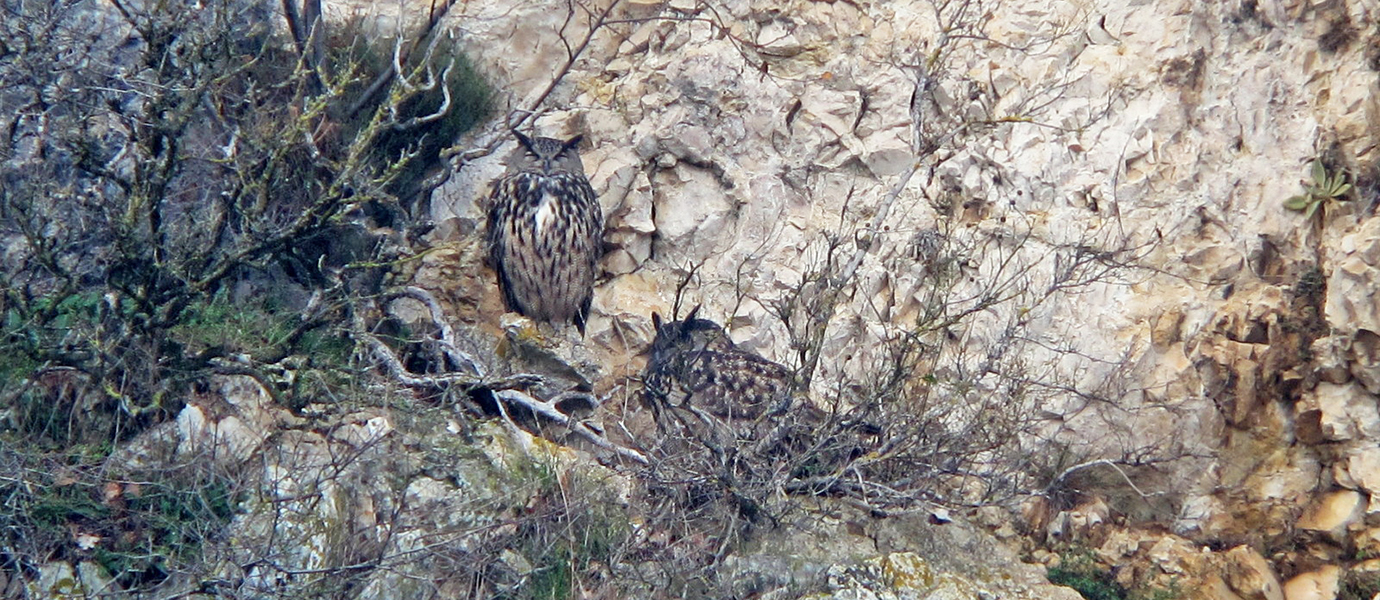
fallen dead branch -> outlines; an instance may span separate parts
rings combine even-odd
[[[409,387],[431,389],[443,389],[457,385],[463,387],[467,393],[482,389],[489,391],[499,405],[501,414],[511,423],[507,409],[521,408],[547,421],[560,425],[597,447],[642,465],[648,465],[647,457],[636,450],[615,444],[577,419],[572,418],[556,408],[556,403],[566,395],[559,395],[550,401],[539,399],[522,390],[541,383],[542,376],[526,373],[490,380],[484,377],[484,370],[475,359],[457,348],[454,330],[446,321],[439,304],[433,295],[421,288],[408,287],[395,291],[393,296],[414,298],[426,305],[438,333],[440,346],[458,363],[473,369],[476,374],[451,373],[429,374],[415,373],[407,369],[394,351],[377,336],[368,332],[361,309],[354,311],[354,337],[367,348],[368,354],[397,382]]]

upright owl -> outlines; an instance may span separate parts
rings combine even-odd
[[[659,315],[653,314],[656,336],[651,347],[649,360],[643,374],[645,400],[660,425],[666,417],[666,411],[684,407],[700,409],[725,420],[756,420],[765,413],[783,411],[790,406],[792,374],[786,367],[739,348],[729,339],[721,326],[709,320],[697,318],[698,307],[683,320],[663,323]]]
[[[601,252],[604,223],[601,207],[583,169],[577,147],[583,136],[562,140],[540,137],[530,138],[514,130],[519,146],[509,159],[507,172],[494,183],[488,200],[487,235],[490,262],[496,271],[507,309],[537,320],[562,323],[573,321],[583,335],[592,299],[592,289]]]

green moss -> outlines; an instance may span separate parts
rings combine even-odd
[[[136,496],[127,496],[123,507],[99,525],[112,526],[123,533],[117,539],[96,548],[94,557],[110,574],[126,583],[147,582],[165,577],[173,566],[195,563],[201,557],[203,540],[229,523],[239,500],[225,483],[214,481],[198,486],[188,482],[169,481],[153,486]]]
[[[0,314],[0,395],[22,384],[44,363],[43,357],[76,339],[83,338],[96,325],[102,298],[96,290],[83,293],[32,299],[24,303],[17,303]]]
[[[1344,576],[1337,600],[1372,600],[1380,591],[1380,573],[1369,573],[1351,572]]]
[[[1116,582],[1113,572],[1097,562],[1091,551],[1085,548],[1071,548],[1062,553],[1059,566],[1050,568],[1047,573],[1048,580],[1054,583],[1072,588],[1088,600],[1176,600],[1182,596],[1176,585],[1165,588],[1149,588],[1129,589]]]
[[[189,351],[200,352],[209,349],[219,349],[228,353],[263,354],[286,340],[294,328],[292,324],[271,302],[261,302],[235,303],[222,295],[206,301],[195,303],[188,310],[184,319],[170,330],[171,335],[185,345]]]
[[[528,588],[531,600],[564,600],[571,597],[573,573],[573,560],[566,548],[557,546],[551,548],[541,556],[530,576]]]
[[[1111,578],[1110,572],[1094,570],[1082,565],[1063,565],[1049,569],[1048,578],[1053,583],[1072,588],[1088,600],[1124,600],[1127,596],[1126,590]]]
[[[62,532],[68,524],[101,520],[110,516],[110,510],[98,501],[87,487],[73,483],[66,485],[49,486],[32,496],[25,507],[35,526],[51,532]]]
[[[284,394],[285,403],[295,409],[325,398],[352,396],[345,391],[353,384],[350,367],[354,344],[338,327],[322,324],[303,330],[299,311],[281,308],[282,304],[272,298],[234,302],[221,294],[189,307],[182,321],[170,330],[170,338],[183,346],[186,354],[224,355],[246,355],[256,362],[276,362],[292,368],[296,374]]]
[[[171,337],[193,352],[202,352],[212,348],[227,353],[246,354],[254,358],[285,353],[310,355],[317,364],[345,365],[354,346],[347,338],[332,331],[316,328],[302,331],[295,340],[291,337],[301,324],[299,311],[283,308],[281,301],[270,297],[263,299],[230,300],[225,293],[194,303],[188,308],[182,320],[170,330]]]

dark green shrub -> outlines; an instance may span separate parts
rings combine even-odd
[[[1126,600],[1128,591],[1114,580],[1111,572],[1098,564],[1090,552],[1068,552],[1061,555],[1062,559],[1058,567],[1049,568],[1047,576],[1052,583],[1069,587],[1077,591],[1088,600]]]
[[[1176,586],[1172,585],[1166,588],[1152,587],[1141,587],[1129,589],[1117,582],[1113,571],[1101,565],[1089,549],[1083,548],[1074,548],[1061,553],[1061,561],[1059,566],[1048,569],[1047,578],[1053,583],[1072,588],[1088,600],[1175,600],[1181,596]]]
[[[430,56],[423,51],[434,41],[430,38],[422,39],[404,66],[413,85],[425,85],[427,79],[443,80],[443,84],[423,90],[396,104],[396,121],[410,126],[385,128],[373,142],[372,158],[381,169],[392,165],[397,171],[386,189],[407,204],[424,186],[423,180],[428,174],[442,166],[441,151],[453,144],[459,136],[487,118],[492,112],[493,91],[466,53],[459,40],[445,31],[433,34],[439,37]],[[391,68],[395,37],[377,35],[366,29],[361,20],[353,19],[338,27],[328,44],[333,63],[353,72],[345,96],[352,97],[362,93],[378,74]],[[358,110],[352,115],[344,115],[348,130],[357,130],[369,120],[369,111]],[[439,118],[425,122],[414,121],[434,114],[448,101],[447,112]],[[367,105],[372,111],[388,98],[378,95]]]
[[[1380,591],[1380,573],[1371,572],[1367,573],[1353,571],[1348,573],[1342,580],[1341,588],[1337,600],[1372,600]]]

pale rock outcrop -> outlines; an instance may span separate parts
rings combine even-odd
[[[1340,482],[1353,484],[1357,488],[1373,494],[1380,493],[1380,449],[1372,445],[1357,447],[1348,452],[1344,461],[1345,475],[1338,478]]]
[[[1059,391],[1034,408],[1055,425],[1041,432],[1080,458],[1174,458],[1154,492],[1181,500],[1174,530],[1206,539],[1303,548],[1301,554],[1340,563],[1342,548],[1380,552],[1380,219],[1375,219],[1374,181],[1313,224],[1282,208],[1312,161],[1325,154],[1355,179],[1379,160],[1380,101],[1373,53],[1380,12],[1372,2],[1027,1],[994,6],[942,54],[933,3],[730,0],[719,2],[629,0],[579,57],[570,56],[591,25],[568,1],[459,2],[446,22],[501,91],[500,110],[538,108],[537,132],[546,135],[586,134],[585,162],[609,221],[608,253],[583,356],[603,366],[596,390],[626,389],[649,340],[651,311],[668,314],[689,268],[698,267],[688,301],[732,327],[734,339],[774,357],[790,355],[785,329],[770,308],[824,263],[825,248],[860,253],[855,288],[824,335],[824,356],[865,355],[915,323],[933,289],[938,263],[951,261],[957,281],[944,297],[984,291],[981,283],[1013,276],[1029,287],[1011,301],[982,308],[948,351],[984,354],[1022,339],[1021,358],[1058,377]],[[206,457],[268,483],[268,496],[248,499],[229,532],[242,548],[274,550],[274,569],[250,559],[223,566],[244,594],[272,595],[286,571],[352,564],[361,556],[409,556],[436,542],[428,535],[503,526],[501,512],[533,497],[509,482],[535,456],[558,478],[588,468],[607,479],[612,504],[627,500],[628,478],[538,438],[490,422],[465,433],[439,408],[407,424],[383,408],[320,414],[309,429],[251,378],[227,377],[213,393],[189,397],[175,419],[115,453],[113,462],[146,467],[160,448],[182,462]],[[832,597],[1074,597],[971,530],[933,531],[883,520],[850,537],[843,523],[801,525],[787,541],[741,557],[737,568],[776,576],[826,574]],[[1116,530],[1097,552],[1129,579],[1180,582],[1223,598],[1306,600],[1337,596],[1342,567],[1310,567],[1281,586],[1264,552],[1242,545],[1217,553],[1190,539],[1151,531]],[[499,338],[500,302],[482,265],[482,199],[511,143],[465,162],[431,201],[437,248],[420,260],[423,278],[459,320]],[[41,564],[33,595],[88,593],[109,584],[92,562]],[[361,583],[362,597],[397,597],[431,575],[414,560],[380,570]],[[1089,255],[1125,270],[1065,294],[1023,294],[1060,287],[1068,262]],[[918,157],[917,147],[962,129],[963,138],[904,188],[894,188]],[[425,15],[430,2],[367,4],[379,32]],[[952,243],[942,252],[915,258],[916,234],[943,229]],[[1104,506],[1076,517],[1106,530],[1121,506]],[[828,359],[817,382],[847,380],[853,367]],[[1355,38],[1330,47],[1319,39],[1344,20]],[[982,395],[1001,391],[984,371],[966,380]],[[502,118],[464,144],[507,137]],[[780,565],[813,551],[812,570],[792,571]],[[894,204],[874,232],[868,226],[895,189]],[[511,550],[504,562],[529,573],[531,561]],[[397,302],[394,314],[420,316],[416,303]],[[457,534],[446,541],[465,551],[476,539]]]
[[[734,337],[777,359],[789,355],[788,335],[770,306],[809,278],[832,239],[844,253],[864,248],[853,291],[824,335],[824,356],[867,356],[922,315],[939,258],[952,259],[962,277],[945,297],[959,297],[1004,274],[994,264],[1017,264],[1034,289],[1048,289],[1071,259],[1124,243],[1125,276],[1091,283],[1074,293],[987,307],[957,335],[974,354],[1008,346],[1007,323],[1021,322],[1022,360],[1049,368],[1070,393],[1043,398],[1037,410],[1052,417],[1045,433],[1079,456],[1117,458],[1148,449],[1173,458],[1157,489],[1180,507],[1174,530],[1207,540],[1247,541],[1260,548],[1303,544],[1320,557],[1372,535],[1356,528],[1356,509],[1374,527],[1380,464],[1376,399],[1380,386],[1380,221],[1374,217],[1374,181],[1312,223],[1280,204],[1301,190],[1309,163],[1322,157],[1357,183],[1379,157],[1380,105],[1373,51],[1380,12],[1368,2],[1053,2],[1004,3],[984,15],[977,43],[947,46],[939,69],[917,71],[942,38],[930,2],[728,2],[628,1],[625,22],[597,34],[543,106],[536,129],[551,136],[586,132],[585,162],[609,218],[609,252],[586,341],[614,376],[635,374],[653,310],[668,314],[689,268],[698,267],[685,300],[732,327]],[[561,2],[465,4],[452,26],[485,51],[476,56],[512,107],[527,109],[566,63]],[[464,163],[431,202],[440,242],[466,248],[479,220],[477,200],[498,170],[499,152]],[[472,248],[433,258],[438,285],[461,321],[494,323],[497,303]],[[899,193],[877,232],[865,230],[928,137],[945,131],[946,117],[971,124],[932,172],[922,171]],[[1188,573],[1217,554],[1169,542],[1151,566]],[[929,229],[947,231],[949,244],[940,255],[917,261],[911,241]],[[1220,589],[1243,596],[1274,598],[1263,586],[1219,579]],[[845,361],[824,361],[814,382],[848,380]],[[1294,540],[1292,526],[1302,518],[1324,540]],[[1307,576],[1290,589],[1326,592],[1325,577]],[[921,75],[934,77],[933,88],[911,103]],[[566,39],[579,42],[588,23],[575,19]],[[995,394],[991,382],[975,375],[972,386]],[[605,379],[595,389],[608,391],[626,383]],[[506,136],[497,125],[476,138]]]
[[[1350,343],[1351,357],[1350,366],[1352,375],[1359,381],[1373,394],[1380,394],[1380,332],[1361,330],[1356,332]]]
[[[1310,444],[1380,439],[1380,411],[1377,407],[1377,398],[1356,384],[1342,385],[1331,383],[1319,383],[1315,388],[1304,394],[1298,405],[1298,414],[1296,418],[1297,435],[1300,441]]]
[[[1353,334],[1363,331],[1380,334],[1380,303],[1375,302],[1376,285],[1380,280],[1380,220],[1370,219],[1365,222],[1360,229],[1342,236],[1330,258],[1332,263],[1331,275],[1327,283],[1326,319],[1340,331]]]
[[[1285,600],[1328,600],[1337,598],[1340,587],[1341,568],[1334,565],[1327,565],[1315,570],[1297,575],[1283,584]]]
[[[613,151],[599,162],[599,170],[590,175],[592,185],[601,192],[600,196],[606,211],[606,228],[605,241],[611,248],[604,262],[605,269],[612,275],[625,275],[634,271],[650,258],[652,235],[656,230],[652,217],[653,209],[652,183],[647,174],[644,162],[631,150],[621,149]]]
[[[83,593],[76,575],[75,570],[70,563],[62,562],[52,562],[41,565],[33,592],[50,597],[73,596]]]
[[[1114,530],[1097,550],[1098,557],[1105,564],[1117,564],[1116,581],[1129,589],[1148,590],[1176,590],[1184,597],[1212,600],[1284,600],[1285,596],[1279,575],[1270,561],[1249,545],[1240,545],[1224,551],[1214,551],[1179,537],[1146,532]]]
[[[195,405],[188,405],[179,414],[176,421],[179,435],[177,450],[177,455],[189,459],[204,456],[233,464],[248,459],[263,441],[263,434],[249,429],[238,416],[231,415],[209,423],[201,408]]]
[[[1380,393],[1380,309],[1375,301],[1376,286],[1380,283],[1380,222],[1370,218],[1354,231],[1344,235],[1328,254],[1333,269],[1327,287],[1326,315],[1328,322],[1344,336],[1343,346],[1350,350],[1350,362],[1352,374],[1373,393]]]
[[[190,402],[176,416],[176,456],[185,460],[208,458],[222,465],[235,466],[251,458],[262,446],[267,437],[279,427],[302,422],[300,418],[275,406],[272,398],[264,386],[250,377],[228,376],[217,379],[218,384],[215,396]]]
[[[874,521],[855,508],[826,501],[818,507],[826,517],[803,517],[811,522],[806,528],[803,520],[765,533],[739,554],[730,558],[722,569],[742,587],[740,594],[759,593],[766,597],[796,597],[787,593],[793,588],[822,583],[823,590],[803,598],[840,600],[873,598],[978,600],[997,597],[1027,600],[1076,600],[1081,597],[1072,589],[1047,583],[1039,566],[1022,563],[1014,553],[971,524],[957,520],[936,525],[921,515],[901,515]]]
[[[889,554],[881,557],[869,559],[858,565],[831,567],[825,574],[829,592],[805,597],[810,599],[853,600],[981,600],[992,597],[994,593],[984,588],[982,584],[951,573],[938,572],[924,559],[911,552]],[[1051,586],[1032,591],[1039,595],[1012,595],[1003,597],[1059,600],[1076,600],[1082,597],[1072,589]]]
[[[1315,340],[1310,349],[1314,356],[1314,366],[1319,377],[1322,381],[1337,385],[1345,384],[1352,378],[1349,369],[1351,362],[1348,356],[1350,348],[1350,341],[1346,335],[1332,335]]]
[[[1318,497],[1315,502],[1300,518],[1296,526],[1303,530],[1317,532],[1337,542],[1344,542],[1349,529],[1361,523],[1366,505],[1366,496],[1354,490],[1337,490]]]
[[[1228,585],[1244,600],[1284,600],[1283,590],[1277,574],[1271,564],[1258,552],[1247,546],[1238,546],[1224,553],[1223,575]]]
[[[1363,553],[1367,556],[1373,556],[1380,552],[1380,528],[1375,527],[1368,518],[1368,528],[1358,533],[1351,539],[1356,546],[1358,553]]]
[[[84,560],[77,563],[75,567],[68,561],[54,561],[37,566],[37,579],[27,583],[19,578],[11,580],[6,577],[0,577],[0,592],[10,597],[79,598],[105,598],[114,597],[125,593],[119,584],[115,582],[102,566],[92,560]]]

